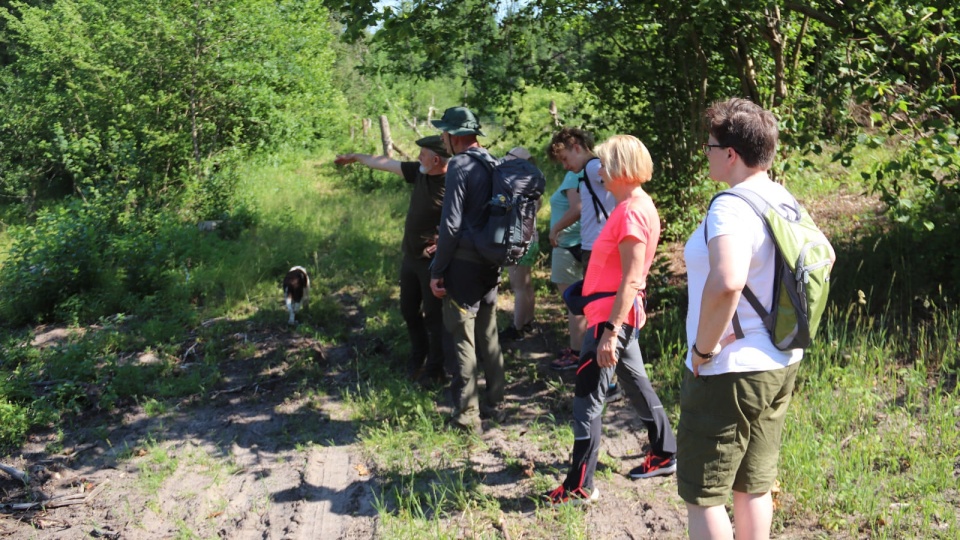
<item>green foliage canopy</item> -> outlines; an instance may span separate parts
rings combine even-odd
[[[960,110],[957,75],[960,63],[960,13],[951,1],[939,0],[770,2],[757,0],[703,0],[693,3],[676,0],[548,0],[481,2],[445,0],[410,0],[393,9],[380,9],[370,0],[327,0],[329,8],[344,15],[349,36],[358,36],[373,23],[381,23],[373,38],[390,56],[398,73],[415,60],[421,77],[444,77],[460,71],[477,92],[464,100],[484,114],[498,113],[509,134],[517,112],[515,94],[532,87],[595,97],[588,113],[575,104],[559,113],[564,120],[605,134],[614,131],[635,134],[648,145],[659,169],[652,188],[665,219],[667,238],[683,238],[699,219],[706,197],[717,188],[705,178],[699,147],[706,137],[701,118],[711,102],[733,96],[746,97],[776,112],[781,121],[781,155],[773,174],[787,182],[792,171],[810,165],[805,155],[836,148],[833,159],[849,166],[856,145],[895,148],[860,179],[886,203],[899,228],[916,241],[933,241],[931,282],[946,275],[960,294],[957,258],[949,247],[959,231],[960,161],[957,132]]]
[[[131,309],[136,300],[163,290],[190,266],[187,251],[199,242],[193,220],[229,218],[230,227],[218,229],[218,233],[234,234],[252,218],[237,196],[236,161],[257,151],[312,147],[322,138],[340,131],[345,100],[332,78],[335,35],[320,0],[55,0],[47,2],[8,2],[0,10],[0,170],[0,201],[20,206],[33,223],[7,229],[14,242],[0,274],[0,320],[14,325],[58,314],[87,318]]]
[[[142,1],[104,0],[56,0],[45,8],[14,1],[0,15],[4,20],[2,40],[9,63],[0,69],[0,90],[5,106],[0,114],[0,195],[30,201],[46,193],[71,192],[86,197],[109,193],[121,200],[149,206],[168,199],[190,182],[204,182],[233,156],[251,149],[309,145],[337,126],[343,98],[330,82],[330,68],[334,62],[328,17],[319,0]]]

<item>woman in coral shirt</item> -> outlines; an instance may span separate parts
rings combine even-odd
[[[606,189],[615,196],[617,204],[594,245],[583,285],[582,296],[610,293],[587,304],[584,310],[588,327],[578,366],[573,411],[574,448],[571,468],[563,484],[546,495],[547,502],[554,504],[591,502],[600,496],[593,482],[599,451],[601,428],[601,415],[610,380],[615,373],[637,391],[628,392],[638,413],[648,430],[650,447],[643,462],[629,473],[632,478],[644,478],[673,473],[676,468],[676,440],[668,418],[647,376],[636,336],[646,320],[642,294],[659,240],[660,220],[652,200],[642,187],[652,176],[653,164],[648,150],[636,137],[617,134],[596,148],[602,165],[600,171]]]

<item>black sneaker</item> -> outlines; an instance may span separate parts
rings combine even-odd
[[[461,422],[453,417],[449,417],[444,421],[447,427],[465,434],[470,434],[482,436],[483,430],[479,422],[475,424],[465,424]]]
[[[506,418],[506,411],[502,403],[496,406],[489,406],[481,405],[479,412],[481,419],[488,419],[493,421],[498,424],[502,424]]]
[[[443,371],[435,372],[426,371],[428,372],[420,372],[415,379],[415,384],[425,388],[444,385],[446,382],[446,376]]]
[[[523,341],[524,339],[533,335],[534,331],[532,323],[528,323],[518,330],[513,324],[497,334],[500,341]]]
[[[673,474],[676,470],[677,461],[674,456],[667,457],[657,456],[650,452],[648,452],[645,457],[644,462],[639,466],[630,471],[629,476],[634,479],[638,479],[651,478],[657,476]]]
[[[533,335],[533,323],[528,323],[518,330],[516,326],[512,325],[508,326],[504,331],[497,334],[497,337],[502,341],[521,341]]]

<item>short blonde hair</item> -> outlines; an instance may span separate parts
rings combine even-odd
[[[653,169],[652,159],[648,150],[639,139],[631,135],[614,135],[596,147],[596,153],[611,180],[615,179],[631,184],[642,184],[652,179]]]

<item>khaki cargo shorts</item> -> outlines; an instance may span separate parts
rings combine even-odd
[[[713,376],[696,377],[686,368],[681,387],[681,413],[678,428],[677,478],[679,496],[688,503],[707,507],[725,504],[732,490],[750,494],[765,494],[775,482],[783,428],[800,362],[787,367],[771,371],[726,374]]]

